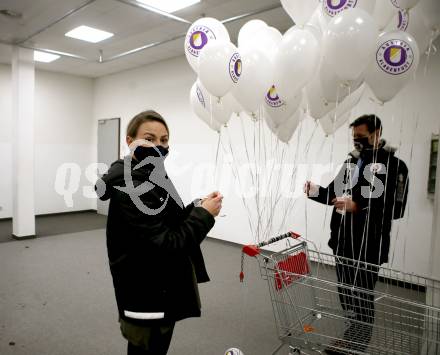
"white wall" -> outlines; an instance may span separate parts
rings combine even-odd
[[[93,80],[91,79],[43,71],[36,71],[35,88],[35,190],[36,214],[43,214],[90,209],[94,207],[95,201],[89,198],[85,198],[82,193],[74,194],[72,207],[66,205],[63,197],[55,190],[55,183],[58,170],[64,163],[71,162],[78,165],[82,173],[93,160],[93,152],[96,148],[92,136],[96,134],[92,118],[93,96]],[[11,136],[12,132],[11,111],[11,70],[9,66],[0,65],[0,164],[2,168],[2,176],[0,180],[0,205],[3,209],[0,213],[0,218],[7,218],[12,216],[12,188],[13,178],[11,174]],[[79,187],[90,184],[81,173]]]
[[[220,153],[218,173],[223,174],[216,182],[212,183],[218,135],[207,128],[192,112],[188,100],[189,91],[196,77],[183,57],[96,79],[95,85],[94,120],[111,117],[121,117],[121,152],[126,150],[124,132],[128,120],[143,109],[155,109],[167,119],[170,125],[172,154],[168,159],[170,174],[186,202],[214,188],[220,188],[226,195],[223,212],[227,217],[219,218],[211,235],[218,238],[239,243],[254,242],[254,237],[250,231],[247,214],[241,200],[234,191],[234,186],[222,189],[231,173],[228,163],[232,157]],[[377,113],[384,121],[384,136],[399,147],[398,155],[407,163],[411,172],[411,179],[409,203],[405,218],[394,225],[392,250],[389,257],[394,259],[393,267],[422,274],[427,274],[430,248],[433,204],[426,195],[430,139],[431,133],[438,132],[439,93],[438,86],[440,79],[440,56],[434,56],[427,65],[427,75],[422,74],[425,64],[422,60],[416,80],[407,86],[396,99],[382,107],[370,101],[371,93],[367,92],[358,107],[353,110],[352,118],[364,113]],[[300,134],[298,162],[307,164],[296,179],[297,193],[305,178],[310,177],[324,184],[330,180],[332,173],[323,174],[314,171],[311,164],[341,163],[352,148],[347,126],[341,128],[333,138],[325,138],[319,127],[314,133],[310,149],[306,152],[305,147],[312,134],[315,125],[309,118],[297,132],[290,144],[285,162],[294,163],[295,149]],[[305,235],[325,251],[329,233],[329,220],[331,211],[325,207],[299,197],[288,213],[288,222],[281,230],[293,229]],[[243,139],[239,119],[234,117],[226,130],[231,135],[235,152],[244,156]],[[248,144],[252,143],[253,124],[246,118],[245,125]],[[275,210],[278,215],[284,211],[285,201]],[[225,132],[222,138],[227,151],[228,141]],[[252,199],[247,201],[251,210],[255,210]],[[267,150],[274,149],[270,142],[266,140]],[[282,148],[278,146],[278,155]]]

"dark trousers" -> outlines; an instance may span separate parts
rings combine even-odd
[[[127,355],[166,355],[170,345],[174,328],[174,322],[169,324],[166,326],[158,326],[144,327],[135,325],[121,320],[121,329],[124,336],[128,341]]]
[[[338,290],[340,302],[344,311],[349,311],[353,312],[354,316],[357,321],[369,323],[374,323],[375,314],[374,297],[373,291],[375,287],[378,277],[379,266],[371,265],[367,265],[363,263],[336,257],[336,272],[339,285]]]

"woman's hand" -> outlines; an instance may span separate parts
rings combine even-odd
[[[223,197],[219,192],[213,192],[204,199],[202,201],[202,207],[206,209],[209,213],[215,217],[217,217],[219,214],[222,207],[222,203]]]

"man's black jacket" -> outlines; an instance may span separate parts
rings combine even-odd
[[[357,211],[353,213],[339,214],[334,207],[331,220],[331,236],[328,244],[333,251],[337,255],[360,260],[379,265],[388,261],[392,220],[403,217],[407,200],[409,179],[406,164],[395,156],[395,149],[386,145],[385,141],[381,141],[378,149],[360,152],[356,151],[351,152],[334,181],[330,183],[327,188],[319,187],[319,192],[310,198],[321,203],[331,205],[334,197],[340,197],[345,193],[351,195],[353,200],[357,205]]]

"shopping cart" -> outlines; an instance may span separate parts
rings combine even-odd
[[[298,234],[290,232],[257,245],[248,245],[243,247],[240,280],[244,279],[243,266],[245,254],[257,258],[262,278],[268,282],[271,301],[279,338],[282,342],[271,355],[279,354],[288,345],[290,354],[382,354],[429,355],[440,354],[440,281],[362,262],[319,252],[308,248],[309,242],[302,240]],[[374,290],[361,286],[368,285],[369,277],[378,279]],[[350,279],[338,281],[336,274],[341,268]],[[363,278],[365,282],[356,282]]]

